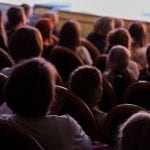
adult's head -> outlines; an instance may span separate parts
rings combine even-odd
[[[43,44],[41,35],[39,31],[36,28],[32,27],[23,27],[19,29],[12,35],[12,36],[9,43],[9,47],[8,49],[11,56],[14,60],[17,63],[25,59],[28,59],[33,57],[40,56],[42,52],[43,48]]]
[[[99,34],[105,37],[107,36],[108,32],[112,30],[113,29],[115,24],[114,25],[114,20],[110,17],[99,17],[96,21],[94,25],[94,29],[93,30],[94,33]]]
[[[118,72],[123,70],[127,68],[129,61],[130,57],[128,49],[126,47],[119,45],[115,45],[117,46],[113,46],[110,50],[108,54],[107,61],[108,66],[111,70],[116,71]]]
[[[25,13],[25,15],[27,19],[27,20],[31,18],[33,16],[33,12],[32,8],[29,4],[25,3],[24,3],[20,5],[23,9]]]
[[[64,46],[70,48],[74,48],[80,45],[80,25],[77,21],[73,20],[72,20],[65,22],[63,26],[62,27],[61,32],[60,30],[59,45]]]
[[[52,21],[47,18],[42,18],[40,19],[36,22],[35,27],[40,31],[41,35],[42,35],[43,41],[50,40],[52,34],[53,28],[54,25]]]
[[[137,47],[141,47],[145,46],[145,45],[147,42],[147,34],[146,25],[144,23],[138,22],[134,22],[131,24],[130,25],[128,29],[131,36],[133,40],[133,46]]]
[[[117,45],[121,45],[126,47],[126,48],[130,50],[131,48],[131,37],[128,30],[124,28],[116,28],[109,32],[107,39],[107,51],[109,51],[113,46]]]
[[[121,126],[119,138],[119,150],[148,150],[150,149],[150,145],[149,141],[150,137],[150,114],[146,112],[140,112],[138,113],[137,113],[132,116]]]
[[[58,16],[57,12],[53,11],[49,11],[49,12],[44,14],[43,17],[44,18],[46,18],[52,21],[54,25],[57,25],[59,20],[59,16]]]
[[[8,79],[4,90],[6,103],[13,111],[13,112],[19,116],[24,117],[30,118],[39,117],[45,116],[50,106],[53,102],[53,101],[55,94],[54,95],[55,75],[56,71],[53,65],[41,58],[34,58],[26,60],[20,64],[16,65],[13,69],[11,74]]]
[[[93,66],[85,66],[87,65],[79,67],[73,71],[70,77],[69,85],[70,89],[74,92],[82,99],[91,107],[94,107],[100,100],[103,92],[102,83],[103,81],[101,72],[95,67]]]
[[[13,6],[9,8],[7,12],[7,16],[9,25],[14,28],[21,25],[25,25],[26,23],[26,19],[25,14],[23,8],[22,8],[18,6]]]

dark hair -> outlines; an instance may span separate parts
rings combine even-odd
[[[4,90],[6,103],[13,111],[15,113],[19,116],[31,118],[32,117],[40,117],[46,115],[50,105],[53,101],[55,94],[54,90],[55,80],[54,72],[56,71],[53,65],[41,58],[33,58],[27,60],[20,64],[16,65],[6,83]]]
[[[50,39],[53,29],[54,24],[53,23],[50,19],[46,18],[43,18],[39,19],[35,25],[35,26],[41,33],[43,40],[44,42],[46,39]]]
[[[19,24],[19,23],[24,22],[24,18],[25,12],[24,14],[23,8],[22,8],[18,6],[13,6],[9,8],[7,12],[8,21],[10,25],[14,27]]]
[[[63,46],[74,49],[75,48],[80,45],[80,41],[79,28],[80,27],[78,22],[73,20],[72,20],[65,22],[60,32],[59,43],[60,46]]]
[[[108,45],[107,51],[109,51],[112,47],[116,45],[120,45],[124,46],[130,50],[131,46],[131,38],[130,34],[127,29],[123,28],[117,28],[109,32],[107,39],[107,47]]]
[[[120,138],[119,144],[120,150],[148,150],[150,149],[150,145],[149,141],[150,137],[150,114],[146,112],[142,111],[143,112],[139,112],[133,115],[121,126],[119,138]]]
[[[135,22],[131,24],[128,29],[132,38],[133,38],[133,44],[136,46],[140,46],[141,47],[145,46],[145,45],[147,41],[146,28],[145,24],[139,22]]]
[[[70,77],[69,83],[70,89],[74,92],[82,99],[88,104],[92,106],[94,105],[95,106],[100,100],[103,92],[102,85],[102,75],[100,71],[95,67],[93,66],[89,66],[86,65],[79,67],[73,71]]]
[[[32,27],[23,27],[19,29],[12,35],[12,36],[10,40],[9,47],[8,49],[10,54],[16,63],[24,59],[26,59],[34,57],[41,55],[43,49],[43,45],[42,38],[40,33],[36,28]]]
[[[24,3],[20,5],[23,9],[25,13],[26,17],[29,11],[30,11],[31,7],[29,4]]]

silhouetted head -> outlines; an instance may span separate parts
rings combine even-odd
[[[21,23],[25,25],[26,23],[26,19],[25,14],[23,8],[22,8],[18,6],[13,6],[9,8],[7,12],[7,16],[9,24],[13,27],[15,27]]]
[[[36,22],[35,26],[40,32],[42,36],[43,40],[43,41],[48,40],[50,39],[52,34],[53,28],[54,25],[52,21],[46,18],[42,18],[40,19]]]
[[[114,20],[110,17],[99,17],[96,21],[94,25],[94,29],[93,30],[94,33],[99,34],[105,37],[107,36],[108,32],[112,30],[113,28],[114,30]]]
[[[65,22],[60,32],[59,43],[60,46],[64,46],[70,48],[74,48],[80,45],[80,25],[77,21],[73,20],[72,20]]]
[[[20,5],[23,9],[25,13],[27,19],[30,19],[32,17],[33,13],[32,7],[28,4],[24,3]]]
[[[135,114],[128,119],[127,120],[121,127],[120,129],[120,133],[119,138],[120,138],[119,143],[120,150],[148,150],[150,149],[150,145],[149,141],[150,137],[150,114],[146,112],[143,111]]]
[[[28,59],[33,57],[40,56],[43,50],[43,45],[42,38],[40,33],[36,28],[32,27],[23,27],[19,29],[12,35],[12,36],[10,40],[9,47],[8,49],[11,56],[14,60],[17,63],[25,59]]]
[[[102,83],[103,81],[101,72],[95,67],[93,66],[88,66],[84,65],[84,66],[79,67],[73,71],[70,77],[69,84],[70,89],[74,92],[90,106],[92,107],[96,105],[101,99],[102,94],[103,92]]]
[[[140,22],[135,22],[131,24],[128,29],[133,40],[133,44],[136,46],[142,47],[145,46],[145,45],[147,41],[147,32],[145,24],[144,24]]]
[[[110,50],[108,54],[107,61],[108,67],[112,70],[119,72],[120,72],[125,69],[126,69],[126,68],[128,65],[130,57],[128,49],[126,47],[119,45],[115,45],[117,46],[113,46]]]
[[[112,47],[116,45],[120,45],[124,46],[128,49],[130,50],[131,48],[131,37],[127,29],[123,28],[117,28],[109,32],[107,39],[107,48],[108,46],[107,50],[109,51]]]
[[[55,94],[54,90],[55,80],[55,73],[56,71],[53,65],[50,63],[41,58],[34,58],[26,60],[20,64],[16,65],[13,70],[6,83],[4,91],[5,95],[5,99],[7,104],[13,111],[13,112],[19,116],[28,118],[32,118],[37,117],[35,118],[41,117],[46,115],[49,108],[52,104],[54,99]]]

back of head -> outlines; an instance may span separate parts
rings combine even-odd
[[[91,106],[95,106],[100,100],[103,92],[102,85],[102,75],[100,71],[95,67],[91,66],[83,66],[79,67],[73,71],[70,77],[70,81],[69,83],[70,89],[74,92],[89,105]]]
[[[125,23],[123,19],[121,18],[114,18],[115,26],[115,28],[125,27]]]
[[[97,19],[94,26],[93,32],[101,35],[105,37],[106,37],[106,36],[110,30],[111,31],[113,29],[115,24],[114,25],[114,20],[110,17],[101,17]]]
[[[80,25],[77,21],[73,20],[72,20],[65,22],[63,26],[62,27],[61,32],[60,30],[59,44],[60,46],[64,46],[69,48],[73,48],[79,46],[80,44]]]
[[[132,38],[133,38],[133,42],[138,46],[143,47],[146,43],[147,42],[146,27],[143,23],[137,22],[135,22],[131,24],[128,29]]]
[[[57,12],[53,11],[49,11],[49,12],[44,14],[43,17],[43,18],[47,18],[52,21],[55,26],[58,22],[59,18]]]
[[[108,52],[114,45],[120,45],[124,46],[130,50],[131,44],[131,37],[127,29],[123,28],[117,28],[109,32],[107,39]]]
[[[119,144],[120,150],[148,150],[150,149],[150,145],[149,141],[150,137],[150,114],[146,112],[143,111],[135,114],[128,119],[127,120],[121,127],[120,129],[120,133],[119,137],[120,139]]]
[[[16,63],[24,59],[26,59],[34,57],[41,55],[43,49],[43,45],[42,38],[40,33],[36,28],[32,27],[23,27],[19,29],[12,35],[12,36],[10,40],[9,47],[8,49],[11,56],[14,60]]]
[[[47,18],[42,18],[40,19],[36,22],[35,26],[41,33],[43,40],[44,41],[48,39],[49,40],[53,30],[53,26],[54,26],[53,22]]]
[[[108,66],[111,70],[116,71],[118,72],[123,70],[126,69],[127,65],[128,67],[129,57],[129,52],[127,48],[123,46],[119,45],[115,45],[117,46],[113,46],[110,50],[108,54],[108,61],[107,59]]]
[[[33,13],[32,11],[32,7],[28,4],[26,3],[24,3],[20,5],[23,9],[27,18],[28,18],[32,17]]]
[[[23,23],[25,24],[26,20],[25,22],[25,14],[22,8],[18,6],[13,6],[9,8],[7,12],[7,16],[9,24],[13,27],[17,26],[18,24]]]
[[[54,92],[55,76],[54,72],[56,71],[53,65],[41,58],[33,58],[27,60],[20,64],[16,65],[12,71],[12,72],[6,83],[4,90],[6,103],[13,111],[15,113],[19,116],[29,118],[36,118],[40,117],[45,116],[51,103],[52,104],[54,96]]]

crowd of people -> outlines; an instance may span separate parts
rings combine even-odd
[[[5,75],[7,79],[1,92],[4,96],[0,100],[2,102],[0,106],[0,119],[16,123],[24,128],[34,137],[40,142],[44,149],[48,150],[52,149],[57,150],[106,150],[149,150],[150,108],[138,112],[132,115],[120,125],[118,131],[116,131],[117,137],[116,145],[113,148],[105,139],[105,122],[108,112],[104,111],[99,104],[104,94],[104,79],[108,82],[114,90],[117,96],[117,105],[124,104],[124,93],[128,86],[141,80],[146,82],[150,82],[150,44],[148,38],[148,31],[145,24],[139,21],[133,21],[130,25],[126,26],[123,19],[107,17],[99,17],[93,24],[93,31],[89,31],[89,34],[84,38],[98,50],[99,54],[93,59],[89,50],[81,41],[81,27],[79,21],[71,19],[65,22],[59,30],[58,27],[58,16],[57,12],[50,11],[42,16],[33,25],[31,21],[33,13],[32,7],[27,4],[21,4],[23,5],[10,7],[7,12],[7,22],[3,22],[3,12],[0,11],[0,47],[9,57],[12,61],[12,66],[6,66],[1,68],[0,72]],[[96,141],[89,136],[84,130],[79,122],[69,114],[52,114],[51,112],[55,103],[57,103],[56,88],[57,85],[64,87],[79,97],[87,106],[92,113],[96,122],[97,128],[97,133],[98,137]],[[65,73],[59,72],[62,60],[64,56],[64,63],[66,66],[60,69]],[[68,65],[70,68],[70,72],[66,73]],[[67,73],[67,77],[63,76]],[[74,112],[78,115],[78,112]]]

